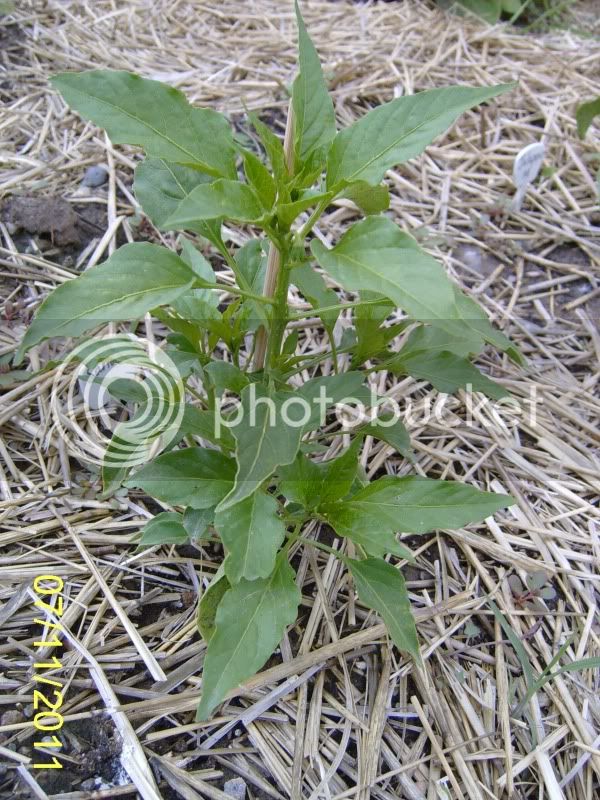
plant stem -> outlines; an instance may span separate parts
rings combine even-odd
[[[312,213],[307,221],[294,236],[295,243],[299,244],[303,242],[306,237],[310,232],[322,214],[325,209],[332,201],[333,197],[328,196],[327,198],[322,199]]]
[[[281,281],[279,279],[281,268],[281,254],[279,248],[271,241],[269,252],[263,291],[264,298],[272,298],[277,290],[279,294]],[[284,142],[284,152],[287,171],[291,174],[293,170],[293,154],[294,132],[293,108],[290,100]],[[254,367],[257,371],[264,368],[267,349],[268,334],[264,326],[261,326],[256,335],[256,344],[254,356]],[[286,309],[287,313],[287,285],[286,283],[285,297]],[[270,347],[271,353],[274,349]]]
[[[267,365],[271,370],[275,367],[277,359],[280,353],[283,338],[288,321],[289,316],[288,301],[288,294],[290,267],[287,261],[288,247],[281,254],[281,260],[274,297],[274,304],[271,319],[271,329],[268,343],[267,360]]]

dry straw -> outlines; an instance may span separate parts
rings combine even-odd
[[[530,363],[523,371],[499,355],[484,356],[480,365],[524,403],[537,392],[537,419],[492,426],[489,409],[475,409],[468,425],[464,395],[449,406],[445,421],[414,419],[417,471],[512,493],[518,504],[477,527],[419,537],[417,565],[405,571],[422,638],[423,670],[389,648],[383,626],[359,604],[334,558],[306,549],[298,565],[304,612],[267,669],[247,683],[211,722],[194,723],[204,649],[195,633],[193,593],[218,567],[217,551],[154,549],[137,555],[131,543],[141,524],[157,510],[141,496],[102,501],[53,430],[48,408],[52,372],[6,387],[0,408],[0,521],[3,539],[0,567],[1,666],[5,713],[1,719],[1,796],[80,798],[152,797],[223,798],[223,780],[235,774],[246,780],[249,797],[420,799],[539,797],[593,800],[600,777],[598,674],[594,669],[560,675],[541,688],[518,716],[514,705],[525,695],[524,670],[513,641],[537,675],[566,643],[561,663],[600,655],[596,610],[598,577],[598,494],[599,220],[593,160],[600,150],[597,127],[580,143],[575,134],[576,103],[597,95],[600,75],[597,41],[563,30],[535,36],[458,21],[425,2],[358,3],[306,1],[303,9],[333,88],[339,119],[345,123],[398,94],[455,83],[478,85],[520,79],[519,88],[466,115],[420,158],[389,173],[393,217],[442,259],[452,276],[481,301],[498,325],[518,342]],[[295,31],[290,4],[275,0],[80,2],[24,2],[1,26],[0,192],[65,197],[88,221],[83,249],[65,263],[63,251],[1,224],[2,313],[0,353],[8,353],[24,331],[26,314],[52,287],[113,251],[117,242],[135,236],[131,180],[136,154],[131,148],[113,148],[102,132],[76,118],[47,87],[50,73],[100,66],[133,70],[180,86],[192,100],[228,111],[241,131],[246,104],[283,128],[295,56]],[[66,580],[65,715],[65,770],[27,774],[31,742],[33,608],[28,587],[39,573],[56,573]],[[530,190],[520,213],[503,213],[512,194],[511,169],[517,151],[544,136],[549,173]],[[533,613],[510,588],[507,578],[542,569],[558,593],[546,611]],[[120,750],[125,753],[122,785],[92,792],[78,782],[100,772]],[[407,469],[386,445],[367,441],[362,459],[369,473]],[[418,405],[430,394],[424,382],[381,375],[379,387]],[[349,204],[339,203],[315,234],[333,242],[354,215]],[[79,186],[86,167],[100,162],[109,169],[107,186],[84,192]],[[317,322],[306,327],[302,347],[318,350],[323,343]],[[35,369],[59,350],[52,344],[31,357]],[[492,612],[492,601],[509,624],[503,628]],[[90,731],[105,732],[105,751]]]

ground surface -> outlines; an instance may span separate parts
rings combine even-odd
[[[2,373],[1,424],[0,684],[4,690],[0,731],[0,797],[74,798],[156,797],[141,776],[153,774],[161,797],[223,798],[224,780],[241,775],[254,798],[447,798],[543,797],[593,800],[600,777],[598,670],[566,671],[536,692],[522,715],[514,709],[526,692],[524,673],[539,675],[557,653],[561,664],[598,656],[598,404],[600,218],[595,181],[600,131],[592,127],[584,144],[576,138],[574,114],[577,103],[597,95],[600,73],[597,42],[565,30],[534,37],[456,20],[422,2],[359,4],[304,2],[306,19],[325,62],[340,120],[346,123],[393,95],[454,83],[476,84],[519,80],[519,87],[482,111],[470,113],[421,157],[389,173],[393,217],[431,249],[522,349],[529,362],[524,370],[491,353],[480,365],[514,394],[524,413],[496,419],[488,407],[469,410],[462,395],[448,401],[443,420],[418,413],[436,396],[424,382],[382,375],[382,387],[413,403],[412,429],[419,473],[462,480],[516,497],[517,505],[476,527],[419,537],[417,565],[403,568],[419,623],[424,667],[419,669],[390,648],[378,620],[359,605],[334,560],[304,556],[297,566],[304,596],[300,619],[270,663],[207,723],[194,723],[204,649],[194,626],[194,592],[219,566],[219,551],[163,548],[135,554],[134,535],[158,507],[140,496],[100,500],[96,479],[72,458],[53,428],[48,405],[54,370],[37,377]],[[277,123],[285,117],[285,88],[293,76],[295,36],[291,13],[280,0],[208,3],[173,0],[85,3],[51,0],[19,3],[20,11],[0,24],[0,93],[1,291],[0,354],[8,358],[31,313],[48,289],[101,260],[127,239],[161,238],[136,212],[130,188],[135,150],[112,147],[102,132],[82,122],[48,89],[49,74],[98,66],[129,69],[176,84],[194,101],[227,111],[240,131],[244,129],[244,104]],[[36,630],[30,585],[43,572],[64,578],[69,638],[58,675],[65,685],[64,770],[26,772],[33,741],[31,664]],[[547,148],[546,171],[529,193],[520,213],[508,211],[513,156],[524,146],[543,137]],[[409,471],[389,448],[371,442],[362,455],[369,473]],[[515,581],[542,569],[557,598],[532,607]],[[353,212],[340,206],[317,231],[328,242],[337,239]],[[94,189],[80,187],[87,166],[107,165],[109,182]],[[37,369],[64,350],[57,343],[32,353],[30,370]],[[151,678],[148,663],[159,663],[167,683]]]

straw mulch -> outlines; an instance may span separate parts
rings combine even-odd
[[[97,482],[56,435],[48,407],[53,370],[23,382],[3,375],[0,442],[2,554],[0,565],[0,682],[4,691],[0,728],[0,796],[68,798],[224,798],[224,780],[240,775],[251,798],[389,799],[539,797],[593,800],[600,777],[600,713],[597,669],[561,673],[540,688],[517,714],[527,668],[537,677],[557,654],[561,664],[600,655],[597,609],[598,563],[598,402],[600,221],[595,180],[599,128],[592,128],[583,144],[575,137],[575,105],[597,95],[600,73],[597,41],[561,30],[535,37],[501,26],[492,29],[454,18],[421,1],[364,4],[306,1],[303,8],[331,81],[340,122],[349,122],[394,95],[455,83],[478,85],[519,79],[518,89],[467,115],[421,157],[390,172],[393,217],[436,255],[522,349],[529,362],[524,370],[492,352],[479,363],[521,402],[522,415],[493,417],[489,407],[468,411],[464,395],[448,399],[441,420],[414,413],[410,422],[419,472],[513,494],[517,505],[477,526],[412,539],[418,563],[404,568],[420,631],[424,668],[419,669],[389,646],[382,624],[359,604],[336,559],[306,551],[297,565],[304,596],[301,617],[274,658],[205,724],[193,721],[201,683],[204,646],[196,634],[194,596],[219,565],[218,551],[168,547],[135,553],[134,536],[159,506],[138,495],[99,500]],[[135,150],[111,146],[104,133],[78,119],[48,88],[49,74],[100,66],[136,71],[178,85],[194,101],[228,111],[239,130],[244,130],[244,104],[282,127],[295,60],[295,32],[290,3],[273,0],[81,2],[25,2],[0,24],[0,189],[3,196],[63,197],[76,212],[77,244],[66,229],[63,246],[4,221],[1,226],[2,309],[0,355],[9,353],[24,331],[28,316],[49,289],[111,253],[119,241],[159,235],[134,215],[131,182]],[[58,678],[64,685],[63,770],[33,771],[32,672],[36,627],[31,581],[45,572],[65,578],[64,646]],[[508,211],[513,157],[523,146],[545,138],[548,170],[530,191],[520,212]],[[383,375],[380,387],[413,403],[413,412],[440,397],[423,382]],[[371,441],[362,454],[368,472],[409,470],[388,447]],[[557,595],[546,602],[524,597],[514,581],[542,569]],[[354,214],[342,204],[319,227],[318,235],[333,242]],[[96,190],[79,186],[86,167],[105,163],[110,181]],[[66,349],[54,343],[31,354],[32,370]],[[320,346],[320,330],[308,329],[308,346]]]

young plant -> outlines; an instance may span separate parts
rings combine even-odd
[[[386,475],[369,482],[358,458],[365,436],[376,437],[410,458],[410,437],[396,413],[373,414],[348,429],[332,423],[331,409],[348,398],[378,411],[384,404],[368,392],[368,373],[378,370],[424,379],[444,393],[469,385],[495,399],[506,392],[483,374],[468,360],[489,342],[518,360],[518,351],[489,322],[484,312],[448,278],[443,268],[388,216],[389,191],[382,181],[387,169],[419,154],[464,111],[507,90],[510,86],[444,88],[405,96],[375,108],[339,132],[317,54],[296,7],[299,32],[299,72],[293,86],[285,144],[254,115],[249,116],[268,163],[235,139],[226,118],[213,110],[191,106],[177,89],[124,72],[98,71],[58,75],[52,82],[72,108],[107,131],[113,142],[140,145],[147,155],[134,174],[136,198],[157,229],[184,231],[181,254],[151,243],[129,243],[101,264],[57,288],[40,307],[20,347],[17,361],[36,344],[55,336],[77,337],[108,322],[135,320],[150,312],[170,331],[166,349],[185,382],[176,437],[149,436],[142,444],[170,448],[133,473],[129,464],[104,468],[105,489],[124,486],[139,489],[175,510],[157,515],[143,530],[141,545],[211,540],[223,544],[225,559],[199,603],[198,626],[206,646],[199,717],[205,719],[230,691],[262,667],[296,617],[301,600],[291,559],[300,547],[321,547],[345,563],[361,603],[381,615],[396,646],[418,660],[419,646],[405,583],[395,560],[412,557],[396,533],[415,534],[477,522],[513,502],[510,497],[482,492],[467,484],[412,475]],[[351,199],[364,214],[331,248],[310,233],[335,198]],[[305,351],[301,320],[318,316],[331,344],[325,351]],[[224,242],[223,220],[263,233],[236,248]],[[331,527],[342,543],[337,550],[304,533],[309,522]],[[332,330],[342,310],[351,308],[355,329],[336,347]],[[153,405],[129,380],[112,389],[119,397]],[[351,442],[338,457],[324,460],[321,455],[342,431]],[[309,310],[290,308],[287,291],[293,284],[304,297]],[[338,286],[357,297],[347,303],[326,283],[321,270]],[[195,241],[215,247],[211,263],[190,243]],[[385,325],[395,306],[407,313],[402,322]],[[408,334],[400,351],[391,349],[400,332]],[[117,428],[108,451],[123,444]]]

